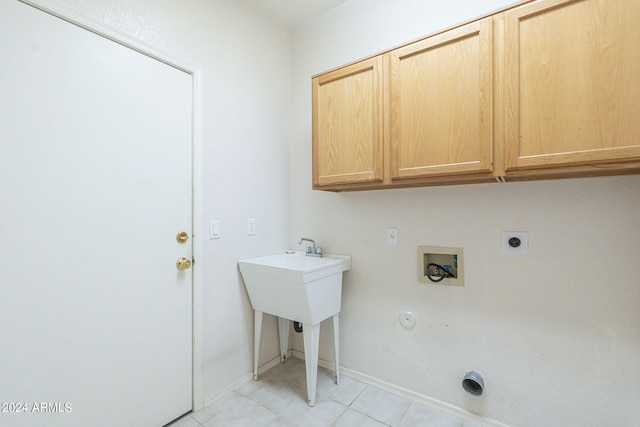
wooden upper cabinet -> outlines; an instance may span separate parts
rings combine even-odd
[[[461,175],[484,173],[489,176],[492,169],[493,135],[493,64],[492,19],[489,17],[406,46],[390,52],[390,98],[391,178],[396,179]]]
[[[350,184],[379,182],[383,180],[383,118],[382,101],[383,96],[382,83],[382,57],[375,57],[312,79],[313,115],[312,119],[313,135],[313,188],[343,184]]]
[[[518,4],[497,13],[408,44],[313,78],[313,188],[335,191],[461,183],[640,173],[640,0],[534,0]]]
[[[545,172],[545,168],[557,170],[588,166],[593,167],[617,163],[640,160],[640,0],[545,0],[529,3],[499,15],[502,32],[500,52],[502,96],[503,146],[506,173]]]

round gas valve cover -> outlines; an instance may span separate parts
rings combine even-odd
[[[399,319],[402,325],[403,326],[407,328],[412,328],[416,325],[416,321],[415,317],[413,313],[409,311],[403,311],[400,315]]]

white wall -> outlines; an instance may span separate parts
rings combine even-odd
[[[291,245],[302,235],[316,238],[326,251],[353,255],[352,270],[346,274],[341,317],[341,360],[343,367],[505,423],[526,426],[555,425],[640,425],[640,261],[640,176],[372,191],[337,194],[311,191],[311,76],[318,73],[508,5],[511,0],[429,2],[417,0],[353,0],[297,29],[293,35],[293,106],[290,189]],[[417,280],[417,249],[419,245],[464,247],[466,284],[463,288],[423,284]],[[529,255],[501,254],[500,231],[529,231]],[[466,370],[478,370],[486,379],[485,394],[480,398],[469,397],[460,386]],[[417,327],[405,331],[397,319],[402,310],[411,310],[417,317]],[[321,357],[332,361],[329,323],[322,328]],[[386,227],[399,227],[399,246],[386,245]],[[293,339],[295,349],[303,350],[300,337]]]
[[[281,251],[286,248],[288,228],[288,154],[290,107],[290,32],[283,24],[237,0],[195,0],[189,1],[159,0],[60,0],[162,50],[202,66],[204,93],[204,156],[205,220],[216,219],[221,220],[221,240],[206,240],[205,260],[196,260],[205,263],[204,315],[205,351],[205,397],[214,397],[251,372],[253,360],[253,314],[237,269],[237,259]],[[262,360],[266,361],[278,355],[275,319],[265,320]],[[257,219],[257,235],[247,237],[247,220],[250,216]]]
[[[236,267],[237,259],[294,247],[301,235],[316,237],[326,251],[353,255],[353,269],[346,276],[341,324],[343,365],[347,368],[513,425],[640,425],[640,364],[640,262],[640,176],[377,191],[337,194],[311,191],[311,75],[393,46],[506,5],[509,0],[453,0],[429,6],[422,0],[354,0],[297,29],[292,38],[287,28],[238,0],[60,0],[166,51],[202,65],[204,82],[205,218],[222,220],[222,239],[205,242],[205,396],[216,396],[252,370],[252,313]],[[416,276],[416,247],[422,244],[464,247],[466,287],[450,288],[419,283]],[[499,233],[504,230],[528,230],[531,250],[527,256],[503,255],[499,249]],[[486,394],[480,399],[467,397],[460,387],[461,376],[471,368],[483,373],[487,382]],[[263,332],[262,362],[277,356],[275,322],[271,318]],[[418,325],[408,332],[399,325],[398,314],[407,308],[416,314]],[[386,227],[400,228],[400,245],[386,246]],[[330,330],[323,327],[322,357],[331,360]],[[246,236],[246,217],[257,217],[258,235]],[[299,351],[303,346],[297,336],[293,343]]]

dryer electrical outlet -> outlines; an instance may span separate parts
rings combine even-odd
[[[524,254],[528,253],[528,232],[517,232],[509,231],[507,232],[502,232],[501,236],[502,244],[502,253],[517,253]]]
[[[419,268],[418,275],[419,280],[426,283],[449,285],[464,286],[464,271],[463,248],[457,248],[426,246],[420,246],[418,249],[418,264]]]

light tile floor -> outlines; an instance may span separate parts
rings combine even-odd
[[[318,368],[318,375],[316,405],[310,408],[306,402],[306,381],[304,361],[296,358],[290,358],[285,364],[281,364],[261,375],[259,381],[250,381],[236,391],[230,393],[203,410],[186,416],[170,425],[170,427],[301,427],[372,427],[383,426],[412,427],[416,426],[441,427],[480,427],[480,424],[417,404],[406,399],[342,375],[339,385],[334,385],[333,372],[322,368]]]

